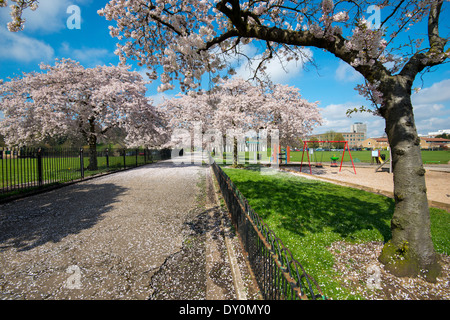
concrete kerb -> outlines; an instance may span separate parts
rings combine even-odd
[[[247,296],[243,279],[240,271],[235,252],[236,249],[233,245],[231,241],[229,236],[230,230],[224,226],[223,216],[220,219],[220,227],[224,233],[224,240],[228,257],[230,264],[233,281],[233,285],[235,289],[236,297],[237,300],[247,300]],[[212,205],[216,206],[220,206],[220,202],[218,196],[218,191],[214,183],[212,175],[212,168],[209,166],[206,171],[207,189],[209,183],[209,187],[213,189],[214,197],[209,201],[213,201]],[[207,297],[216,298],[214,299],[220,298],[220,294],[218,294],[216,289],[213,284],[207,283]],[[214,245],[210,243],[207,247],[208,253],[207,257],[210,256],[214,256]],[[207,265],[212,262],[207,261]]]

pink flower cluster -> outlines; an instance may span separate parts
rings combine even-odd
[[[164,135],[164,127],[160,116],[145,94],[146,90],[144,81],[139,73],[129,71],[129,67],[121,66],[98,66],[94,68],[85,68],[75,61],[68,59],[57,60],[54,66],[41,64],[42,73],[30,73],[3,83],[0,87],[0,110],[4,113],[5,119],[1,121],[0,132],[5,138],[5,142],[9,145],[21,145],[29,143],[42,141],[49,137],[66,136],[87,139],[93,135],[99,140],[112,138],[119,132],[113,128],[118,128],[126,132],[126,140],[129,146],[142,145],[151,146],[157,144]]]

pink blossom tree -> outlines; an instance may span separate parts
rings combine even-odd
[[[85,68],[77,62],[69,59],[56,60],[55,66],[41,64],[42,73],[29,73],[5,82],[0,87],[0,110],[4,113],[5,119],[0,122],[0,134],[5,137],[5,142],[9,145],[23,145],[28,143],[39,142],[48,137],[53,137],[61,135],[78,138],[82,137],[90,147],[90,162],[88,170],[97,170],[96,144],[100,140],[108,140],[118,131],[113,128],[122,128],[127,134],[125,140],[128,146],[135,146],[144,145],[149,146],[157,144],[164,135],[164,125],[160,116],[145,95],[146,90],[144,81],[139,73],[129,71],[129,67],[121,66],[98,66],[94,68]]]
[[[11,12],[10,10],[11,20],[7,26],[9,31],[13,32],[22,31],[25,24],[25,20],[22,16],[24,10],[28,8],[34,12],[38,7],[38,0],[11,0],[11,6],[10,4]],[[8,5],[8,0],[0,0],[0,8]]]
[[[297,1],[265,0],[244,2],[233,0],[146,1],[142,0],[128,1],[112,0],[98,13],[106,18],[117,22],[117,26],[110,26],[110,35],[126,42],[119,43],[116,52],[123,61],[130,57],[151,69],[162,66],[160,90],[172,89],[176,80],[184,87],[196,89],[204,73],[211,73],[213,82],[226,73],[233,73],[230,56],[240,55],[249,58],[243,50],[248,43],[255,42],[262,51],[254,74],[264,74],[266,63],[277,58],[281,61],[305,58],[303,47],[314,47],[327,51],[350,65],[365,78],[365,84],[357,88],[374,102],[371,110],[385,119],[386,131],[392,152],[394,180],[395,209],[391,224],[392,238],[384,247],[380,259],[391,272],[400,276],[416,276],[421,274],[433,282],[441,270],[431,238],[430,227],[430,218],[419,139],[415,125],[411,96],[411,90],[415,79],[419,74],[443,63],[449,58],[448,37],[442,35],[440,16],[446,4],[445,0],[361,0],[357,1],[307,0]],[[364,15],[369,11],[382,12],[375,24],[370,24]],[[21,7],[13,11],[13,20],[19,21]],[[30,7],[35,1],[17,1]],[[423,28],[413,34],[410,29]]]
[[[273,130],[278,130],[280,140],[287,144],[312,132],[313,128],[321,123],[321,117],[316,103],[311,103],[301,98],[299,89],[285,85],[274,85],[269,88],[265,88],[251,83],[241,78],[233,78],[226,81],[220,81],[216,87],[209,91],[191,92],[184,94],[180,93],[177,97],[165,101],[158,106],[160,112],[168,116],[167,122],[169,128],[180,128],[191,129],[196,122],[201,124],[202,134],[212,129],[224,135],[229,135],[228,139],[233,139],[233,165],[238,165],[237,150],[237,142],[238,138],[249,132],[256,132],[263,128],[268,134]],[[223,146],[223,140],[216,144]]]
[[[302,49],[306,46],[320,48],[334,55],[350,65],[365,78],[366,84],[359,88],[373,99],[375,112],[385,119],[386,131],[392,151],[394,179],[395,210],[391,225],[392,238],[385,246],[380,259],[392,273],[402,276],[414,276],[422,274],[430,281],[434,281],[441,270],[431,238],[429,209],[419,139],[415,125],[411,97],[411,88],[417,75],[431,67],[441,64],[449,57],[448,38],[442,36],[439,27],[439,19],[445,0],[349,1],[336,1],[336,6],[332,0],[314,1],[287,1],[273,0],[240,2],[236,0],[198,1],[122,1],[112,0],[98,13],[109,20],[117,20],[117,26],[110,29],[111,36],[126,40],[118,45],[117,53],[124,62],[130,56],[152,69],[159,64],[163,69],[161,76],[162,90],[171,88],[175,79],[188,88],[197,88],[203,74],[212,73],[212,79],[232,71],[229,57],[238,54],[245,56],[243,49],[247,43],[254,42],[262,49],[257,70],[263,72],[267,61],[274,59],[301,59],[304,55]],[[372,26],[365,16],[368,9],[382,10],[384,17]],[[417,28],[425,26],[424,30],[404,35],[410,28]]]

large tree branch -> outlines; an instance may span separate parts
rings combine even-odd
[[[439,36],[439,19],[442,7],[443,0],[438,0],[433,3],[430,8],[430,13],[428,19],[428,36],[430,47],[427,52],[419,52],[412,56],[405,65],[400,74],[413,80],[417,74],[421,72],[427,67],[429,67],[443,63],[446,58],[445,52],[445,46],[448,42],[448,40]]]
[[[346,39],[340,34],[333,34],[333,41],[330,41],[330,37],[316,37],[313,33],[308,30],[288,30],[273,26],[269,27],[261,24],[250,24],[243,18],[243,13],[240,9],[239,5],[239,1],[221,1],[215,7],[227,16],[235,27],[208,43],[206,47],[209,48],[214,44],[218,43],[230,37],[237,36],[263,40],[267,43],[273,42],[300,47],[305,46],[314,47],[324,49],[337,57],[350,64],[358,55],[360,51],[348,50],[345,46]],[[354,68],[359,72],[370,82],[381,79],[382,77],[390,74],[382,63],[375,61],[376,66],[371,66],[361,65]],[[231,4],[232,8],[226,5]]]
[[[444,0],[438,0],[431,5],[429,18],[428,21],[428,35],[430,44],[430,48],[436,47],[440,52],[444,51],[445,44],[447,43],[447,39],[445,39],[439,36],[439,17],[441,12],[442,6]]]

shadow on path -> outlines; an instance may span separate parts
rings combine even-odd
[[[26,251],[49,242],[58,242],[70,234],[76,234],[85,229],[91,228],[102,219],[102,215],[110,210],[113,204],[118,201],[118,196],[129,189],[111,183],[95,184],[81,183],[62,188],[54,191],[0,205],[0,253],[12,247],[20,251]]]

